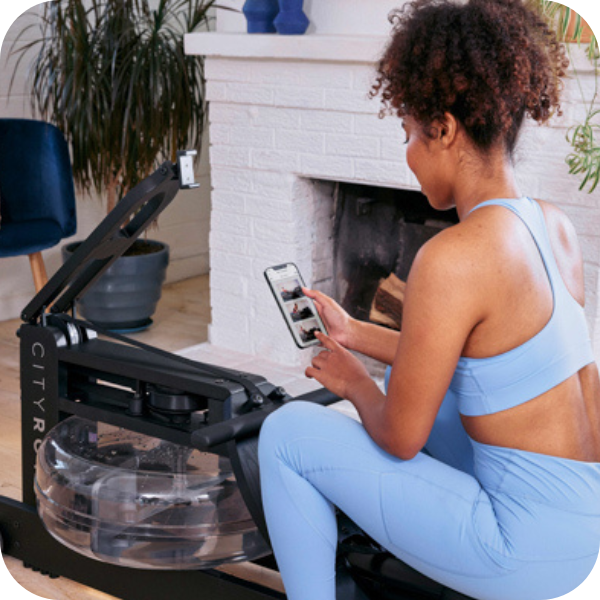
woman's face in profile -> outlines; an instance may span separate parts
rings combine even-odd
[[[453,206],[448,187],[444,179],[440,153],[433,150],[434,141],[427,136],[419,122],[412,117],[407,115],[403,119],[403,128],[406,134],[406,159],[408,166],[420,183],[422,192],[427,198],[432,207],[438,210],[447,210]]]

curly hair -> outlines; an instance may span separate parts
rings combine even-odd
[[[377,76],[370,93],[371,97],[381,94],[382,107],[379,116],[395,112],[400,117],[411,116],[426,129],[448,111],[462,124],[468,136],[481,151],[486,151],[498,142],[503,142],[508,154],[512,153],[525,114],[539,123],[547,121],[554,113],[561,114],[559,101],[568,64],[564,45],[557,41],[556,35],[538,15],[524,5],[522,0],[470,0],[466,3],[459,3],[455,0],[415,0],[389,14],[393,27],[392,38],[377,67]]]

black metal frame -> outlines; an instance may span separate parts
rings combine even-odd
[[[191,187],[179,180],[179,166],[167,162],[130,192],[79,247],[21,313],[24,323],[20,328],[22,455],[22,502],[0,496],[0,536],[3,552],[50,576],[65,576],[115,596],[132,600],[153,600],[202,598],[208,600],[239,600],[284,599],[284,594],[216,570],[147,570],[116,566],[88,558],[67,548],[48,533],[37,513],[34,486],[36,454],[47,432],[61,421],[73,415],[122,427],[151,436],[230,457],[242,495],[261,532],[267,537],[257,480],[256,435],[264,418],[290,397],[261,377],[199,363],[139,344],[139,348],[98,339],[93,326],[77,321],[66,314],[99,276],[136,240],[142,232],[170,203],[181,187]],[[203,406],[204,418],[196,418],[199,413],[192,413],[188,418],[170,419],[149,410],[146,390],[152,384],[187,392]],[[337,399],[324,390],[305,397],[325,404]],[[270,556],[255,562],[276,569],[274,559]],[[106,386],[104,382],[119,384],[121,388]]]
[[[269,541],[262,507],[257,450],[258,432],[265,418],[284,403],[301,399],[328,405],[340,399],[323,388],[295,399],[260,376],[200,363],[112,334],[66,314],[97,278],[117,259],[172,200],[179,189],[194,185],[179,179],[179,167],[167,162],[132,190],[81,245],[24,309],[20,328],[22,460],[22,502],[0,496],[0,540],[3,552],[23,561],[25,565],[50,576],[64,576],[125,600],[250,600],[285,599],[285,594],[214,569],[198,570],[148,570],[117,566],[85,557],[64,546],[48,533],[37,513],[34,487],[36,454],[45,436],[55,425],[72,415],[129,429],[143,434],[229,457],[243,498],[262,536]],[[348,554],[337,562],[337,594],[345,600],[367,600],[356,581],[371,589],[373,580],[377,597],[385,579],[378,560],[367,565]],[[417,574],[404,571],[408,567],[389,556],[401,570],[397,581],[409,580],[407,591],[392,589],[393,600],[416,599],[411,590],[434,590],[433,597],[451,600],[442,587]],[[151,406],[151,391],[158,388],[178,391],[164,396],[167,411]],[[253,562],[272,569],[278,569],[272,555]],[[170,410],[182,397],[192,410]],[[98,331],[126,343],[121,344],[97,338]]]
[[[45,434],[60,421],[72,415],[104,422],[183,445],[199,447],[230,456],[240,489],[252,515],[265,532],[259,491],[256,487],[256,432],[262,420],[275,408],[274,404],[239,417],[239,425],[224,430],[218,426],[227,420],[228,408],[242,407],[247,400],[247,393],[240,385],[202,374],[203,367],[212,368],[197,362],[197,372],[176,360],[167,361],[149,352],[102,340],[90,339],[68,346],[62,331],[54,326],[23,324],[19,332],[21,347],[22,422],[22,471],[23,503],[0,496],[0,530],[4,543],[4,552],[45,573],[65,576],[113,595],[131,600],[144,600],[204,598],[211,600],[285,598],[283,594],[212,569],[193,571],[153,571],[114,566],[79,555],[58,542],[47,532],[37,514],[34,486],[36,452]],[[139,415],[129,414],[128,408],[134,394],[93,385],[96,378],[104,381],[125,383],[133,389],[149,383],[158,383],[195,393],[210,394],[208,411],[214,418],[214,423],[165,423],[149,412]],[[327,403],[337,399],[330,394],[319,391],[303,397]],[[264,392],[276,388],[261,378],[248,374]],[[266,559],[256,562],[273,567],[274,561]],[[194,433],[200,431],[202,435],[194,439]]]

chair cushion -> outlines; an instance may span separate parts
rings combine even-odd
[[[63,236],[60,226],[54,220],[47,220],[39,219],[37,220],[31,220],[25,223],[12,223],[0,222],[0,257],[5,257],[16,256],[35,253],[54,246],[59,243]]]
[[[76,232],[76,211],[73,180],[67,143],[59,129],[48,123],[24,119],[0,119],[0,212],[3,224],[14,224],[38,220],[53,220],[60,229],[63,237],[69,237]],[[2,241],[2,246],[7,249],[7,242]],[[4,237],[4,231],[0,230],[0,237]]]

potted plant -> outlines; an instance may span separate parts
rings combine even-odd
[[[156,168],[166,158],[175,161],[177,148],[193,147],[200,151],[205,113],[203,63],[198,58],[184,55],[183,35],[206,26],[215,0],[132,0],[53,0],[46,3],[40,24],[40,37],[22,47],[14,70],[29,51],[35,52],[29,78],[34,113],[59,127],[71,145],[73,174],[76,187],[85,194],[94,190],[106,196],[108,213],[125,193]],[[158,300],[168,261],[168,248],[160,242],[138,240],[127,254],[112,265],[107,272],[88,292],[80,304],[84,317],[110,328],[131,330],[149,325]],[[38,25],[29,25],[18,35],[17,43],[28,29]]]
[[[588,98],[582,93],[584,103],[586,107],[586,114],[582,123],[572,125],[567,132],[567,138],[573,150],[567,155],[566,160],[570,174],[578,175],[581,179],[580,190],[588,186],[588,192],[592,193],[600,181],[600,108],[597,107],[599,70],[598,63],[600,56],[598,39],[589,26],[580,15],[565,5],[548,0],[528,0],[530,6],[537,10],[548,23],[557,31],[559,40],[567,43],[588,44],[586,54],[592,66],[595,77],[595,87],[593,96]]]

